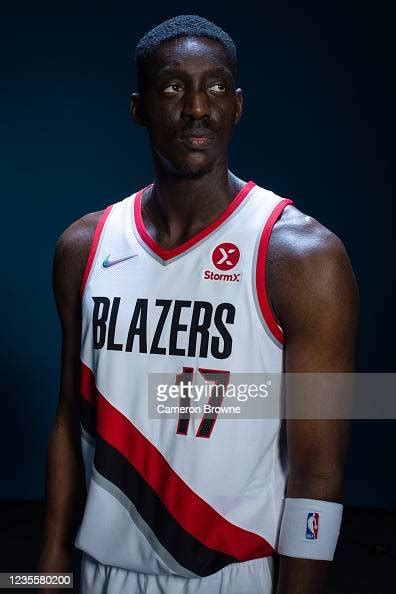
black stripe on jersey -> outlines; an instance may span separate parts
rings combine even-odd
[[[117,486],[135,506],[138,512],[154,533],[158,540],[168,551],[179,564],[198,575],[204,577],[212,574],[232,563],[239,562],[238,559],[208,547],[199,541],[180,525],[166,508],[157,494],[125,457],[98,434],[95,452],[94,465],[97,471],[108,480]]]
[[[80,395],[80,420],[81,424],[84,429],[91,437],[96,438],[97,434],[96,425],[96,406],[92,405],[87,399]]]

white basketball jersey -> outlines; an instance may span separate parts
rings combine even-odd
[[[145,229],[141,212],[142,190],[106,208],[96,229],[81,288],[82,310],[81,375],[81,439],[87,486],[87,501],[75,545],[103,564],[150,574],[174,574],[187,577],[208,576],[229,564],[272,555],[276,544],[285,494],[286,472],[281,460],[280,419],[192,416],[152,419],[148,412],[148,374],[167,373],[174,383],[182,378],[203,383],[215,373],[219,383],[232,384],[234,374],[283,372],[284,337],[271,312],[265,289],[265,261],[271,229],[290,199],[281,198],[249,181],[216,220],[180,246],[168,250],[161,248]]]

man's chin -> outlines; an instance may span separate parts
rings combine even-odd
[[[200,151],[196,151],[194,156],[190,155],[190,156],[180,154],[174,159],[168,157],[152,144],[152,148],[154,159],[158,160],[164,170],[169,172],[178,177],[195,179],[203,176],[211,172],[214,168],[216,164],[216,158],[208,158],[210,155],[205,155]]]
[[[174,173],[179,176],[182,177],[194,179],[201,177],[209,173],[213,170],[215,163],[211,162],[199,166],[197,165],[187,165],[180,167],[174,167]]]

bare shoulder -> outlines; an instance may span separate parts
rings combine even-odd
[[[104,211],[102,210],[86,214],[75,221],[64,230],[58,238],[56,243],[53,264],[53,283],[55,295],[58,302],[65,298],[73,297],[75,299],[78,297],[79,289],[87,262],[95,230],[100,219]]]
[[[357,304],[357,286],[352,267],[347,251],[341,239],[313,217],[305,214],[292,205],[287,205],[273,228],[268,246],[266,284],[271,306],[279,322],[285,309],[296,309],[303,300],[307,304],[312,299],[311,306],[315,306],[315,301],[322,306],[332,306],[336,300],[341,298],[350,302],[354,308]]]
[[[80,254],[84,255],[87,251],[89,252],[95,230],[104,210],[102,210],[86,214],[69,225],[57,239],[56,248],[56,254],[60,257],[66,257],[71,256],[74,258],[78,258]]]

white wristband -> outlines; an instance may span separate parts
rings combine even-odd
[[[320,500],[299,498],[286,498],[281,525],[277,550],[279,554],[294,557],[322,560],[333,560],[335,550],[340,530],[343,508],[342,504]]]

